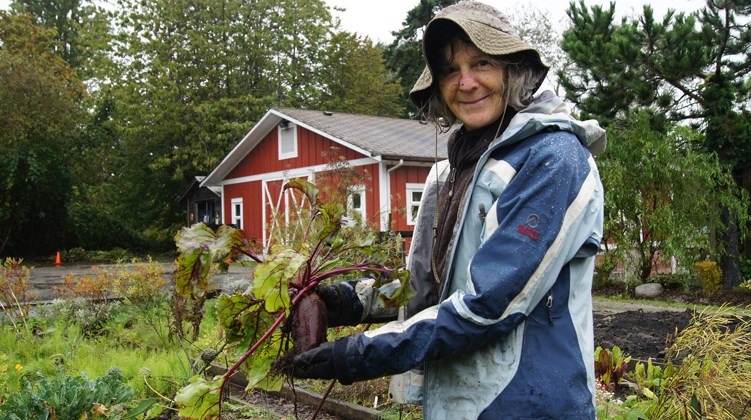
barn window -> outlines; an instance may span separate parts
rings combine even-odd
[[[243,228],[243,202],[242,198],[233,198],[231,201],[231,207],[232,223],[236,228],[241,229]]]
[[[358,223],[363,223],[366,219],[366,210],[365,185],[358,185],[348,187],[347,208],[347,216],[353,219]]]
[[[408,225],[415,225],[420,204],[422,197],[423,192],[424,184],[406,183],[406,195],[407,199],[406,208],[406,216]]]
[[[294,158],[298,157],[297,136],[297,126],[289,121],[285,120],[278,125],[279,153],[279,160]]]

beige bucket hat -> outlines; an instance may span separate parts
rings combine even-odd
[[[441,48],[436,43],[441,31],[446,30],[446,23],[450,22],[456,25],[464,31],[475,46],[488,55],[499,56],[527,52],[524,56],[532,65],[538,67],[541,71],[541,77],[537,84],[536,89],[540,86],[549,68],[542,60],[539,51],[524,41],[516,34],[506,16],[496,9],[486,4],[474,1],[463,1],[457,4],[449,6],[440,11],[427,25],[423,38],[423,54],[427,64],[421,75],[410,92],[410,98],[421,110],[430,96],[430,88],[433,83],[436,64],[429,59],[436,54],[436,48]]]

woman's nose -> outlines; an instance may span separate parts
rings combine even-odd
[[[462,70],[460,74],[459,85],[460,90],[469,90],[475,87],[477,83],[474,73],[469,69],[467,70]]]

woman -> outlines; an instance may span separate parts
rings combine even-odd
[[[593,122],[577,122],[567,112],[561,100],[549,92],[533,97],[548,71],[537,50],[520,39],[500,12],[486,5],[469,1],[445,8],[427,25],[422,44],[428,65],[409,96],[439,128],[459,120],[463,125],[449,138],[449,161],[436,163],[429,176],[412,243],[409,263],[415,295],[405,310],[406,320],[391,322],[375,330],[343,338],[300,355],[294,360],[296,377],[337,378],[342,384],[424,368],[423,409],[424,419],[525,418],[595,418],[591,287],[595,254],[602,236],[603,193],[595,163],[588,149],[600,151],[605,145],[604,132]],[[384,316],[370,281],[358,281],[319,288],[333,324],[353,324]],[[421,384],[414,375],[406,384]],[[404,383],[391,390],[410,390]]]

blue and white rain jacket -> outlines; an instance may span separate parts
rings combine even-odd
[[[440,303],[410,315],[407,320],[390,322],[377,329],[338,340],[334,346],[336,374],[343,383],[400,373],[425,366],[422,394],[425,419],[474,419],[533,418],[582,419],[595,417],[595,386],[593,366],[593,329],[591,291],[594,259],[603,235],[603,190],[592,154],[604,150],[605,134],[594,121],[578,122],[571,117],[561,99],[547,91],[512,119],[509,126],[481,157],[465,197],[450,248]],[[435,215],[436,194],[448,172],[447,161],[435,164],[426,185],[411,248],[409,266],[416,295],[408,308],[418,307],[434,280],[430,270],[433,219]],[[366,318],[371,308],[365,307],[362,318]],[[375,299],[362,300],[367,307]]]

